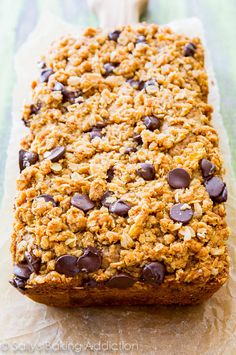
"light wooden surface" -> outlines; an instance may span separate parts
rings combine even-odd
[[[150,0],[146,13],[142,15],[141,19],[150,22],[154,22],[162,24],[178,19],[195,16],[199,17],[202,21],[204,25],[207,40],[212,56],[214,67],[219,85],[221,97],[221,109],[224,119],[224,123],[228,133],[233,160],[234,171],[236,172],[236,64],[236,48],[235,44],[236,32],[235,18],[236,18],[236,0]],[[98,25],[98,20],[89,9],[86,0],[0,0],[0,117],[0,201],[3,193],[3,186],[4,170],[6,158],[6,153],[11,127],[11,95],[15,80],[15,76],[13,67],[14,55],[17,50],[25,40],[36,24],[40,15],[46,11],[48,11],[58,16],[67,21],[81,26]]]

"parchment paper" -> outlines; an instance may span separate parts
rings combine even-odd
[[[20,120],[20,114],[23,103],[29,95],[29,84],[32,78],[37,77],[38,71],[35,64],[40,54],[47,52],[47,47],[52,40],[63,34],[68,33],[78,34],[80,30],[62,22],[51,15],[47,15],[42,18],[34,31],[20,50],[16,57],[16,63],[17,81],[14,93],[13,116],[13,124],[6,169],[5,192],[1,214],[1,220],[0,233],[1,237],[0,260],[0,273],[1,277],[0,290],[0,352],[11,353],[45,353],[120,354],[206,354],[236,354],[236,276],[235,267],[236,263],[235,240],[236,221],[234,216],[236,212],[236,189],[230,159],[230,152],[226,134],[219,111],[219,96],[209,57],[207,53],[207,68],[210,81],[210,101],[214,106],[214,124],[220,135],[221,150],[224,157],[225,167],[227,173],[225,179],[228,185],[229,197],[227,204],[228,222],[232,230],[229,246],[231,257],[231,274],[229,282],[208,301],[201,305],[190,307],[156,307],[152,306],[117,308],[57,309],[34,303],[21,295],[8,284],[8,280],[11,273],[11,263],[9,250],[9,238],[11,231],[12,217],[12,207],[15,194],[15,182],[18,171],[17,162],[20,138],[26,133]],[[178,32],[193,36],[203,37],[202,25],[198,19],[188,19],[172,23],[171,27]]]

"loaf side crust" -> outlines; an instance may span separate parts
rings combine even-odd
[[[72,285],[53,285],[47,284],[39,285],[27,288],[24,294],[34,301],[40,303],[55,307],[82,307],[93,306],[146,305],[195,305],[207,300],[223,285],[226,280],[228,275],[226,274],[222,275],[216,280],[212,280],[206,283],[185,284],[175,281],[164,283],[158,286],[140,284],[123,290],[119,289],[110,289],[103,286],[98,288],[86,289]]]

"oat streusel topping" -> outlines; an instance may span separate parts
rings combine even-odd
[[[226,243],[228,236],[224,205],[227,195],[226,185],[221,181],[222,163],[218,148],[218,134],[211,124],[212,107],[207,103],[208,88],[204,62],[203,48],[199,39],[176,34],[169,29],[153,25],[141,24],[134,28],[130,26],[120,27],[113,36],[89,27],[79,39],[67,36],[52,44],[49,54],[40,62],[41,74],[32,84],[34,103],[24,106],[23,119],[30,132],[22,141],[20,155],[20,175],[17,181],[19,193],[16,203],[12,248],[15,264],[23,266],[30,254],[31,273],[24,276],[29,284],[49,282],[69,282],[70,277],[77,278],[80,285],[89,279],[98,282],[110,281],[110,285],[118,282],[113,277],[119,273],[119,278],[132,284],[132,279],[154,280],[153,272],[159,272],[158,280],[175,279],[184,282],[195,282],[214,278],[228,268],[228,259]],[[37,271],[32,265],[37,265]]]

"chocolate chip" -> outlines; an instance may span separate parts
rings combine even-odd
[[[79,97],[82,95],[82,92],[78,90],[76,91],[71,91],[65,88],[62,91],[63,98],[63,102],[70,102],[71,104],[78,103],[79,103],[78,98]]]
[[[72,277],[79,273],[80,270],[79,269],[77,265],[77,262],[78,260],[76,256],[68,255],[63,255],[56,260],[55,269],[58,273],[63,274],[69,277]]]
[[[133,137],[134,141],[141,145],[142,143],[143,145],[143,141],[142,138],[140,134],[135,135]]]
[[[32,254],[28,252],[25,252],[25,259],[31,272],[35,272],[37,274],[39,273],[41,265],[41,259]]]
[[[210,161],[206,159],[202,159],[200,162],[200,169],[201,167],[202,174],[204,178],[208,178],[208,177],[213,175],[215,172],[216,168],[214,164]]]
[[[82,95],[82,92],[80,90],[72,91],[69,90],[65,88],[65,87],[62,83],[58,82],[56,82],[54,86],[53,90],[57,91],[61,91],[63,96],[63,102],[67,102],[68,101],[73,104],[74,103],[78,102],[78,100],[75,100]]]
[[[38,196],[37,195],[36,199],[42,198],[46,201],[44,202],[51,202],[54,207],[58,206],[57,205],[53,197],[53,196],[46,194],[42,194]]]
[[[32,104],[30,106],[30,112],[31,116],[33,114],[38,114],[38,113],[40,110],[42,106],[42,104],[38,102],[36,105]]]
[[[141,43],[146,43],[146,37],[142,35],[139,35],[136,41],[136,44]]]
[[[25,127],[29,127],[30,125],[29,121],[27,121],[23,116],[22,120],[24,124]]]
[[[118,39],[120,35],[121,31],[117,30],[114,31],[108,34],[108,36],[109,40],[113,40],[113,41],[117,42]]]
[[[113,195],[113,192],[110,191],[106,191],[103,196],[102,195],[101,202],[102,206],[109,208],[109,206],[114,202],[109,202],[109,201]]]
[[[42,69],[46,68],[46,63],[43,61],[38,61],[37,63],[37,67],[40,69]]]
[[[123,217],[127,217],[128,215],[128,211],[129,211],[131,207],[128,203],[123,201],[124,200],[119,199],[114,203],[110,205],[109,210],[111,212],[119,216]]]
[[[104,67],[105,72],[105,76],[108,76],[113,73],[113,69],[114,70],[116,66],[114,64],[110,63],[105,63],[103,67]]]
[[[8,282],[14,287],[18,289],[23,290],[25,289],[25,287],[27,280],[17,277],[14,277],[13,279]]]
[[[152,284],[156,284],[160,285],[163,282],[165,274],[165,269],[164,265],[159,262],[152,262],[148,264],[143,268],[142,276],[143,280],[147,282]]]
[[[196,50],[196,45],[193,43],[191,42],[187,44],[184,48],[184,56],[186,57],[193,56],[195,54]]]
[[[155,170],[153,165],[149,163],[142,163],[141,162],[140,167],[137,171],[137,174],[145,180],[148,181],[154,180],[155,178]]]
[[[143,82],[141,82],[138,80],[132,79],[128,79],[127,82],[128,83],[135,89],[138,90],[142,90],[143,86]]]
[[[128,79],[127,82],[128,83],[135,89],[138,90],[139,88],[139,81],[134,79]]]
[[[20,172],[26,168],[36,163],[39,159],[39,157],[37,153],[23,150],[22,148],[19,152],[19,164]]]
[[[64,157],[66,150],[64,146],[59,146],[55,148],[50,152],[49,156],[47,156],[47,159],[51,160],[53,162],[57,162]]]
[[[95,288],[99,287],[101,283],[97,283],[95,280],[91,279],[92,280],[89,280],[85,282],[84,282],[83,286],[86,287],[91,288]]]
[[[148,130],[153,131],[157,129],[159,129],[161,124],[159,119],[157,117],[153,116],[146,116],[144,119],[144,124]]]
[[[107,179],[106,180],[107,182],[111,182],[113,180],[114,176],[114,171],[115,171],[114,167],[110,167],[107,171]]]
[[[97,137],[99,138],[103,138],[102,137],[101,129],[96,127],[94,127],[90,133],[90,136],[91,140]]]
[[[181,188],[185,188],[189,186],[190,182],[190,176],[188,172],[185,169],[181,168],[177,168],[172,170],[168,173],[168,182],[171,187],[177,189]]]
[[[117,274],[119,275],[115,275],[109,279],[106,283],[106,286],[110,287],[108,288],[112,288],[125,289],[131,287],[136,281],[134,278],[126,274]]]
[[[42,70],[42,71],[40,75],[40,79],[39,79],[41,83],[48,82],[49,78],[53,73],[53,70],[51,69],[46,69]]]
[[[145,82],[144,83],[144,89],[145,89],[149,86],[153,86],[157,85],[157,83],[155,79],[152,78],[150,79]]]
[[[140,82],[139,80],[139,90],[143,90],[145,85],[145,81],[141,80]]]
[[[228,195],[226,184],[223,185],[225,185],[220,195],[214,198],[213,197],[214,202],[220,203],[225,202],[227,201]]]
[[[28,264],[24,262],[25,263],[22,263],[14,265],[13,270],[14,277],[13,279],[9,281],[11,285],[18,289],[23,290],[25,289],[25,286],[32,272],[34,272],[33,267],[33,266]]]
[[[19,264],[14,265],[13,270],[13,274],[18,277],[25,280],[29,279],[30,276],[32,272],[27,263],[21,263]]]
[[[63,84],[59,82],[55,82],[53,89],[55,91],[63,91],[65,88]]]
[[[207,191],[212,199],[213,199],[221,195],[225,186],[225,185],[221,179],[217,177],[213,177],[205,181],[204,185],[205,185]]]
[[[87,212],[92,209],[93,209],[95,205],[94,202],[89,199],[88,195],[85,194],[75,193],[71,200],[71,205],[72,205],[77,208],[85,212]]]
[[[82,256],[80,257],[79,258],[77,264],[80,271],[90,273],[96,271],[101,267],[102,259],[101,252],[95,248],[91,246],[89,246],[89,247],[85,249]]]
[[[173,221],[182,223],[184,224],[188,222],[192,219],[193,215],[193,211],[191,207],[186,206],[188,208],[185,208],[185,205],[187,204],[179,203],[174,205],[173,205],[170,210],[170,217]]]
[[[127,147],[125,150],[124,154],[129,154],[133,152],[136,152],[137,150],[137,148],[133,147]]]

